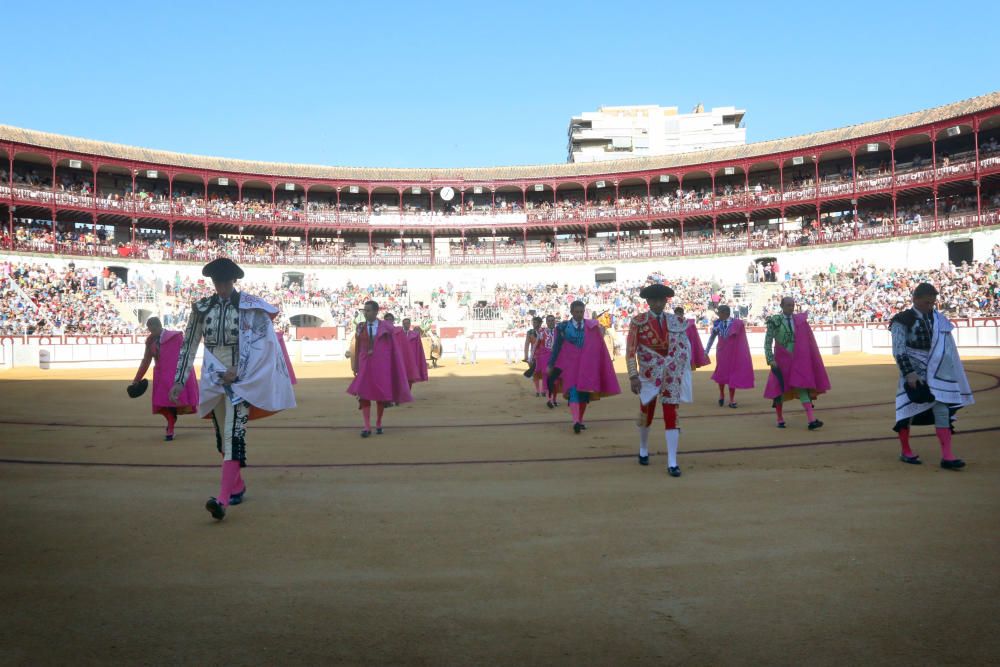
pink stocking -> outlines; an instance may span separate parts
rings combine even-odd
[[[582,419],[582,412],[580,408],[581,404],[577,403],[570,403],[570,408],[574,423],[581,423]]]
[[[779,402],[775,405],[776,416],[778,424],[784,422],[783,415],[783,403]]]
[[[364,423],[364,430],[369,431],[371,430],[371,409],[370,404],[363,404],[361,407]]]
[[[376,412],[376,428],[382,428],[382,421],[384,410],[384,405],[382,402],[378,402]]]
[[[217,501],[224,506],[228,506],[230,498],[235,488],[240,475],[240,462],[235,460],[223,460],[220,490],[220,494]]]
[[[941,456],[942,460],[953,460],[956,458],[953,454],[951,449],[952,439],[952,434],[950,428],[936,428],[936,433],[941,445]]]
[[[176,414],[168,410],[164,415],[166,419],[167,423],[166,431],[166,435],[174,435],[174,431],[177,418]]]
[[[811,402],[804,402],[803,405],[807,415],[807,417],[810,423],[815,421],[814,413],[813,410],[813,406]]]

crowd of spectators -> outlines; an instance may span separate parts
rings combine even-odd
[[[109,281],[107,276],[70,266],[65,270],[59,271],[43,264],[0,262],[0,333],[18,335],[107,334],[130,334],[137,326],[127,323],[107,296],[107,288],[112,287],[115,281]]]
[[[719,305],[728,305],[751,325],[761,325],[767,316],[779,312],[782,296],[794,296],[801,310],[808,310],[815,324],[884,322],[909,303],[909,293],[918,282],[929,281],[939,288],[938,308],[949,317],[964,318],[1000,315],[1000,246],[995,246],[988,261],[942,265],[933,269],[897,270],[858,260],[844,267],[831,263],[826,270],[805,274],[783,271],[775,258],[756,262],[748,267],[746,281],[728,284],[715,280],[654,275],[641,282],[615,282],[597,285],[570,285],[548,282],[529,284],[500,284],[491,290],[458,290],[450,283],[423,294],[413,294],[407,283],[360,285],[351,283],[335,288],[325,287],[315,273],[278,285],[244,282],[241,288],[279,306],[283,312],[275,324],[281,331],[291,328],[286,315],[293,310],[318,313],[326,325],[348,328],[359,321],[365,300],[379,301],[384,311],[422,323],[486,320],[489,327],[510,332],[526,330],[533,314],[565,316],[572,300],[584,300],[593,316],[605,315],[616,330],[623,331],[631,317],[645,307],[637,296],[639,289],[651,280],[666,281],[677,291],[672,305],[681,305],[700,327],[710,324]],[[64,271],[28,261],[0,263],[0,334],[126,334],[141,331],[141,326],[119,310],[115,304],[153,304],[167,327],[183,328],[192,301],[213,293],[208,281],[183,278],[177,271],[171,280],[135,272],[126,284],[108,270],[96,273],[70,265]],[[757,281],[774,284],[763,303],[753,303],[755,292],[749,285]]]

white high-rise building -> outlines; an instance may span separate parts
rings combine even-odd
[[[742,124],[745,110],[730,106],[713,108],[706,112],[700,103],[691,113],[678,113],[677,107],[661,107],[657,105],[623,106],[602,106],[597,112],[587,112],[571,118],[568,133],[568,162],[588,162],[680,153],[746,144],[746,131]]]

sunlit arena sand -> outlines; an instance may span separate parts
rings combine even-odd
[[[695,372],[695,404],[682,406],[681,479],[667,477],[661,435],[648,468],[637,465],[636,400],[630,395],[601,400],[587,411],[589,430],[574,436],[565,406],[549,411],[517,367],[491,361],[464,367],[447,358],[415,392],[415,403],[386,410],[384,435],[362,440],[357,403],[344,393],[351,375],[347,363],[297,366],[299,408],[249,425],[247,497],[219,524],[202,507],[218,488],[218,464],[210,422],[182,416],[174,443],[162,442],[163,419],[150,413],[148,396],[132,401],[124,394],[131,370],[11,371],[0,375],[0,664],[542,664],[989,664],[1000,654],[995,618],[1000,591],[1000,359],[965,360],[978,403],[960,413],[954,451],[970,464],[960,472],[940,470],[933,428],[915,428],[913,442],[925,465],[902,465],[892,427],[896,371],[889,358],[856,354],[826,357],[834,389],[815,405],[824,428],[810,433],[800,406],[786,408],[787,430],[777,430],[763,387],[762,359],[756,359],[758,389],[738,393],[739,409],[719,408],[709,370]]]

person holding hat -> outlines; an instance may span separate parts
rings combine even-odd
[[[235,288],[235,281],[244,277],[243,269],[227,258],[219,258],[207,264],[201,273],[213,281],[216,293],[193,304],[179,358],[171,400],[177,400],[188,378],[199,344],[204,340],[205,350],[201,374],[199,416],[213,419],[217,447],[223,458],[219,496],[208,499],[205,506],[215,520],[223,520],[228,506],[241,503],[246,489],[240,470],[246,465],[246,430],[248,422],[296,406],[293,389],[294,378],[288,358],[274,328],[273,320],[278,314],[277,308],[252,295],[242,293]]]
[[[170,393],[176,373],[178,360],[184,339],[181,332],[164,329],[159,318],[152,317],[145,323],[150,333],[146,339],[144,356],[130,388],[140,387],[151,363],[155,360],[153,375],[152,408],[153,413],[162,414],[167,421],[165,441],[173,441],[176,421],[179,415],[196,413],[199,403],[199,393],[197,379],[194,373],[190,373],[176,402],[170,400]]]
[[[539,316],[534,316],[531,321],[532,325],[525,335],[523,361],[529,364],[529,368],[525,373],[525,377],[531,378],[534,384],[536,398],[544,396],[543,387],[544,379],[535,378],[537,366],[535,354],[539,339],[539,333],[542,327],[543,322],[543,318]]]
[[[553,409],[559,405],[557,399],[562,386],[558,380],[550,387],[546,381],[546,376],[556,336],[556,317],[550,314],[545,316],[545,326],[538,328],[537,337],[533,350],[533,377],[537,389],[543,392],[547,399],[546,405],[549,409]]]
[[[813,403],[817,396],[829,390],[831,386],[818,346],[808,321],[808,313],[795,313],[795,299],[787,295],[780,302],[782,312],[767,318],[764,351],[767,362],[771,369],[763,397],[772,399],[772,405],[775,409],[778,428],[785,428],[783,413],[783,401],[799,397],[807,415],[809,430],[815,430],[823,426],[823,422],[815,417]]]
[[[640,465],[649,465],[648,439],[657,404],[661,404],[668,456],[667,473],[674,478],[682,475],[677,460],[679,445],[678,407],[680,403],[690,403],[692,399],[691,374],[691,344],[686,332],[688,324],[684,319],[665,310],[667,301],[675,295],[672,288],[658,283],[644,287],[640,292],[640,297],[646,300],[650,310],[631,318],[626,345],[626,359],[631,391],[639,397],[640,407],[637,423],[640,442],[638,460]]]
[[[429,381],[426,357],[421,338],[422,332],[419,327],[413,327],[410,318],[403,318],[402,323],[406,355],[408,378],[411,390],[414,383]]]
[[[620,388],[605,340],[605,331],[595,319],[584,319],[586,305],[579,299],[570,304],[571,319],[560,323],[556,327],[556,333],[548,363],[548,383],[551,391],[557,381],[561,381],[563,394],[569,404],[573,420],[573,431],[578,434],[587,428],[582,421],[589,402],[620,393]]]
[[[895,403],[896,423],[894,427],[901,444],[900,461],[909,464],[921,464],[919,457],[911,450],[909,442],[911,425],[934,425],[941,449],[940,466],[945,469],[958,470],[965,466],[965,462],[953,455],[952,448],[952,423],[958,410],[975,402],[952,333],[954,325],[934,308],[938,292],[930,283],[920,283],[912,292],[912,308],[896,314],[890,321],[893,354],[900,372]]]

